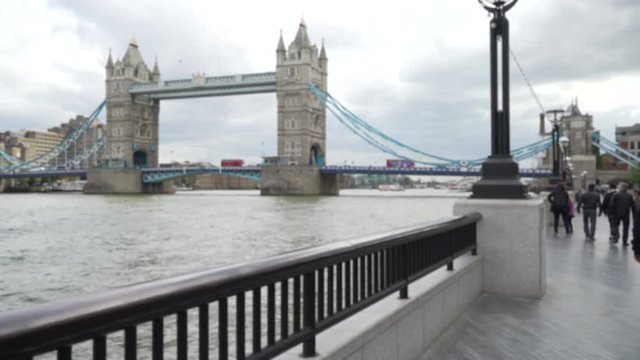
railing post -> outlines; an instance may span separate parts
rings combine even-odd
[[[477,223],[474,223],[472,226],[473,233],[472,231],[473,239],[473,241],[474,247],[471,252],[471,255],[476,256],[478,252],[477,251]]]
[[[315,270],[304,274],[303,295],[303,320],[304,328],[314,332],[316,323],[315,316],[316,312],[315,305]],[[303,350],[302,357],[312,357],[316,356],[316,352],[315,333],[313,336],[303,342]]]
[[[400,290],[400,299],[409,299],[408,292],[408,266],[409,266],[408,246],[406,244],[399,247],[400,253],[398,254],[399,259],[397,259],[399,262],[402,280],[406,284]]]
[[[449,240],[450,257],[450,261],[447,265],[447,271],[453,271],[454,269],[454,263],[453,265],[455,250],[454,246],[455,234],[455,230],[454,230],[450,233]]]

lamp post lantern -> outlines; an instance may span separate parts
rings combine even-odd
[[[526,187],[520,180],[518,165],[510,154],[510,132],[509,128],[510,118],[509,73],[509,22],[504,14],[516,4],[518,0],[478,0],[479,4],[493,15],[490,24],[490,60],[491,116],[491,154],[482,165],[482,178],[473,185],[471,198],[525,199],[527,194]]]

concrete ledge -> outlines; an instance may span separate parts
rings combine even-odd
[[[466,255],[455,260],[455,271],[447,271],[443,268],[409,285],[409,299],[399,300],[397,292],[377,303],[319,334],[316,339],[318,355],[315,359],[384,360],[398,359],[405,360],[416,359],[426,352],[435,341],[470,305],[483,292],[483,257]],[[302,347],[298,346],[276,358],[286,360],[301,359]]]

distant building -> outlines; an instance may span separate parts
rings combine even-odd
[[[235,176],[226,175],[224,174],[210,173],[208,174],[199,174],[195,176],[195,180],[192,186],[194,190],[207,190],[222,189],[237,190],[258,189],[258,183],[256,180]]]
[[[605,153],[601,155],[601,169],[604,170],[608,170],[627,171],[629,170],[627,164],[617,159],[613,156]]]
[[[66,159],[73,159],[85,153],[85,151],[92,151],[91,147],[106,136],[105,131],[105,125],[97,118],[78,140],[76,143],[69,148],[66,155]],[[68,136],[79,128],[87,121],[87,117],[80,115],[76,115],[76,117],[69,120],[68,122],[60,124],[60,126],[49,128],[48,131],[54,133],[62,135],[64,137]],[[78,163],[78,167],[88,168],[97,166],[98,161],[106,151],[106,146],[96,154],[85,159]],[[64,153],[58,160],[61,164],[65,159]]]
[[[86,117],[80,115],[57,127],[51,128],[47,130],[31,130],[7,131],[0,134],[0,150],[17,159],[26,162],[30,162],[47,153],[54,147],[62,142],[68,135],[79,127],[86,121]],[[58,159],[58,164],[64,164],[65,160],[70,160],[83,153],[99,140],[104,137],[104,124],[97,120],[85,132],[78,140],[75,144],[70,146],[66,154],[62,154]],[[80,167],[91,167],[96,165],[98,154],[83,160],[77,165]]]
[[[64,137],[63,135],[41,130],[22,130],[13,132],[9,131],[4,133],[4,151],[11,156],[22,161],[29,162],[46,153],[47,153],[50,148],[61,142]]]
[[[596,157],[593,150],[592,136],[594,131],[593,122],[593,116],[589,114],[580,112],[577,99],[561,114],[559,125],[559,137],[567,137],[569,141],[565,148],[560,145],[557,150],[559,154],[559,170],[563,177],[567,176],[569,181],[578,176],[582,176],[584,184],[593,183],[598,177],[596,162]],[[552,153],[553,149],[549,148],[546,152],[542,160],[542,166],[550,170],[553,166]],[[541,115],[540,122],[540,134],[543,136],[550,136],[552,132],[552,127],[548,133],[545,129],[545,118]],[[570,163],[565,162],[565,158],[570,158]],[[569,167],[565,165],[569,163],[573,170]]]
[[[635,124],[631,126],[616,126],[615,133],[615,138],[617,143],[621,148],[625,149],[634,155],[640,156],[640,124]],[[617,161],[616,166],[617,169],[621,169],[628,170],[628,165],[621,161]]]
[[[8,131],[0,134],[0,150],[12,157],[18,159],[23,159],[26,155],[27,150],[25,146],[19,141],[18,137]],[[0,157],[0,167],[7,166],[11,164],[3,158]]]

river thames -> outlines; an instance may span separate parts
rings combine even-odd
[[[261,197],[258,191],[198,191],[180,192],[175,195],[139,196],[90,196],[77,193],[19,194],[0,194],[3,213],[0,234],[0,312],[27,307],[79,294],[146,281],[239,262],[338,240],[376,233],[403,226],[451,216],[454,200],[467,195],[460,193],[450,193],[445,190],[417,189],[398,192],[383,192],[376,190],[342,190],[339,197]]]

